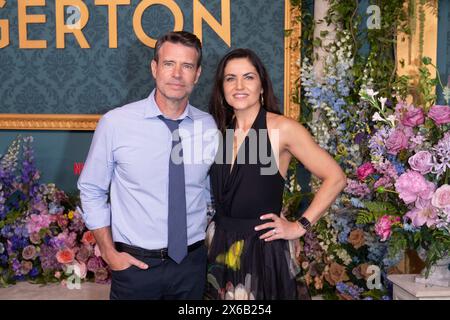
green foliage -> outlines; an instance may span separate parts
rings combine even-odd
[[[367,210],[360,210],[357,217],[356,222],[358,224],[366,224],[375,223],[378,219],[384,215],[395,215],[398,213],[398,209],[391,203],[387,202],[381,202],[373,201],[375,202],[368,201],[364,201],[363,204]]]

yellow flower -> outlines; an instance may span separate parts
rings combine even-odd
[[[68,213],[68,217],[70,220],[73,219],[74,215],[74,211],[69,211]]]
[[[240,267],[240,257],[242,253],[244,244],[244,240],[234,242],[227,253],[218,255],[216,258],[216,262],[225,264],[227,266],[233,270],[238,270]]]

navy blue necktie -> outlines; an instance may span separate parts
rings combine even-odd
[[[169,162],[169,179],[168,202],[168,254],[175,262],[180,263],[187,254],[187,221],[185,183],[185,179],[183,157],[183,151],[181,145],[181,137],[173,132],[179,128],[179,123],[183,120],[173,120],[165,118],[161,115],[159,117],[168,127],[172,134],[172,150]],[[174,147],[180,142],[179,153],[175,154],[173,153]],[[181,157],[181,159],[172,159],[175,157]]]

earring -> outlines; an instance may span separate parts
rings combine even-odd
[[[261,106],[265,105],[264,104],[264,100],[263,95],[262,93],[260,97],[261,99],[260,98],[261,102]]]

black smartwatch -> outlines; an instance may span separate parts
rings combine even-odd
[[[311,223],[307,218],[303,217],[302,217],[297,221],[307,232],[311,231],[312,227]]]

